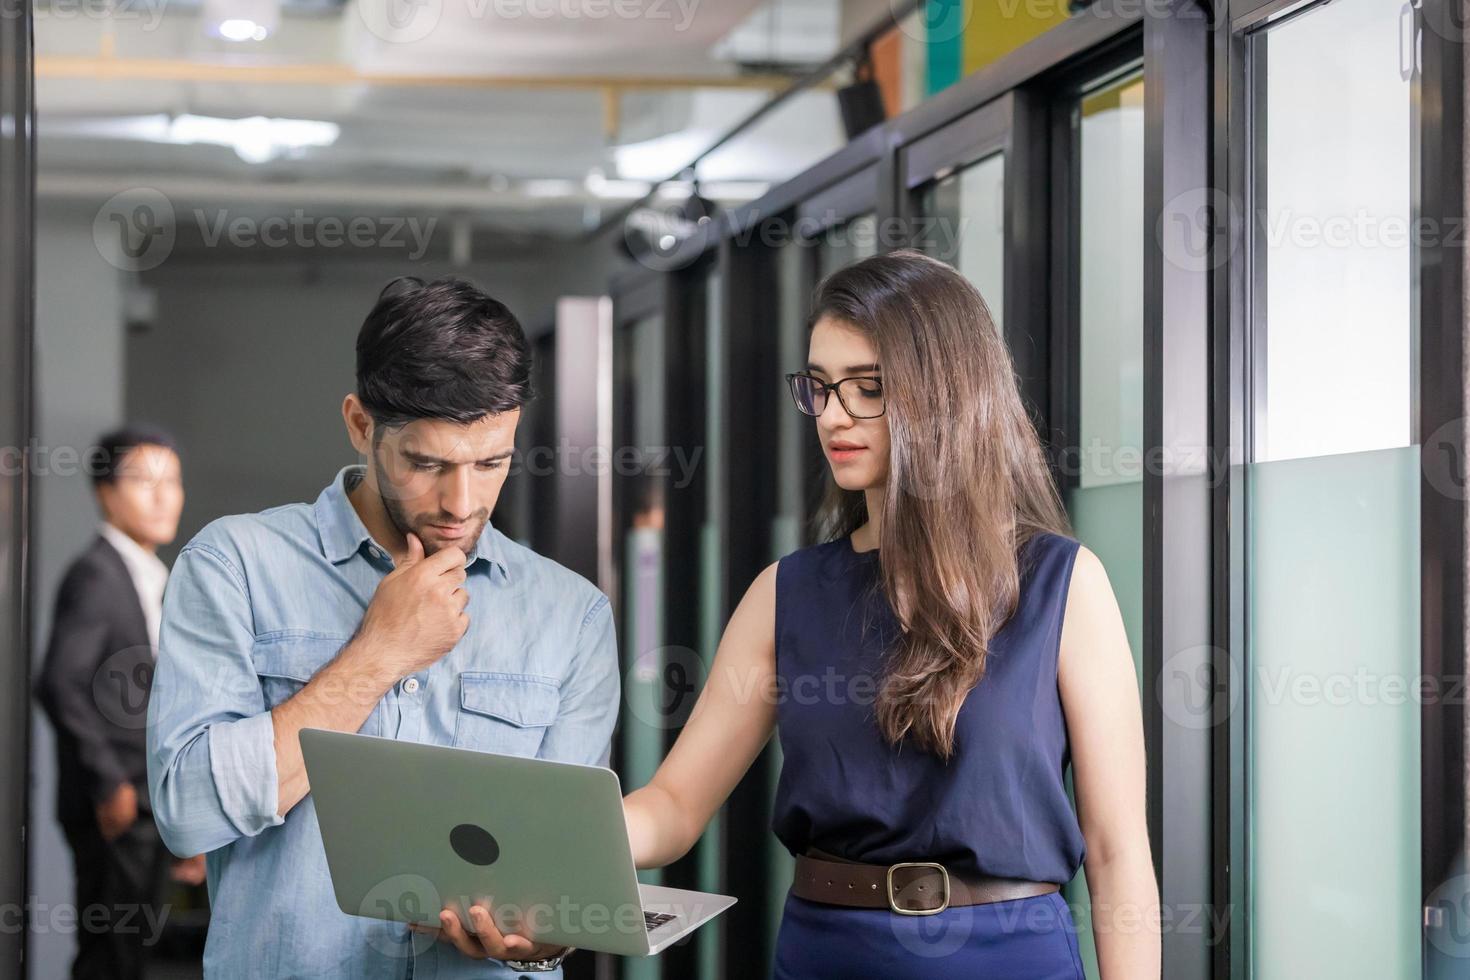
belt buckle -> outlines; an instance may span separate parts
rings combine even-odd
[[[947,869],[941,864],[933,862],[898,862],[887,867],[886,884],[888,904],[892,911],[901,915],[920,916],[934,915],[949,908],[951,894],[950,881]],[[932,909],[909,910],[899,907],[895,899],[893,875],[895,870],[906,867],[938,869],[943,883],[943,902],[939,907]]]

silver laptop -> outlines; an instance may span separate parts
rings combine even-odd
[[[300,739],[333,886],[339,906],[349,914],[436,926],[443,906],[457,903],[463,920],[472,901],[487,899],[498,923],[540,942],[637,957],[658,953],[735,903],[734,897],[642,884],[636,879],[617,774],[609,769],[314,729],[302,729]]]

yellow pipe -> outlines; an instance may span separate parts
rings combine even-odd
[[[35,59],[35,76],[44,79],[75,79],[243,83],[260,84],[333,85],[373,84],[382,86],[608,90],[648,90],[702,88],[782,90],[791,84],[791,79],[770,74],[727,77],[533,76],[505,76],[363,72],[344,65],[318,64],[263,65],[259,64],[223,64],[182,60],[53,55],[38,55]]]

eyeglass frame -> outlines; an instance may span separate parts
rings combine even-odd
[[[869,416],[858,415],[852,412],[838,389],[841,384],[851,380],[878,381],[881,390],[883,377],[871,375],[845,377],[829,383],[822,380],[807,372],[792,372],[785,375],[789,391],[798,410],[809,417],[819,417],[823,412],[810,413],[803,410],[792,388],[793,380],[798,377],[806,378],[814,382],[825,393],[835,394],[844,412],[855,420],[865,420],[883,417],[886,413],[886,398],[881,411],[877,415]],[[825,411],[826,403],[821,410]]]

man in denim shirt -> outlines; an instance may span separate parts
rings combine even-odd
[[[357,980],[519,976],[510,965],[550,968],[563,951],[500,932],[482,907],[445,913],[438,937],[397,924],[343,913],[334,897],[298,739],[301,728],[321,728],[586,764],[607,764],[620,693],[614,629],[607,598],[585,579],[507,539],[488,522],[506,477],[521,407],[530,396],[530,352],[519,324],[506,307],[462,281],[403,278],[389,284],[368,316],[357,339],[357,390],[342,405],[349,438],[367,465],[346,466],[312,504],[297,503],[211,522],[180,552],[168,587],[148,717],[149,789],[162,838],[175,854],[205,853],[212,914],[205,955],[206,975],[225,978],[345,977]]]

